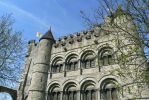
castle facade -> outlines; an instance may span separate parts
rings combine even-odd
[[[134,98],[136,99],[141,97],[144,98],[149,98],[148,90],[144,89],[144,90],[140,92],[136,91],[138,87],[135,83],[133,83],[131,78],[126,76],[125,78],[114,70],[120,69],[123,65],[118,62],[116,58],[118,57],[117,50],[117,46],[115,40],[118,35],[120,40],[124,40],[123,42],[127,44],[131,42],[130,40],[125,38],[124,32],[117,30],[118,32],[110,34],[107,31],[101,30],[102,26],[105,30],[113,30],[109,26],[109,22],[111,21],[110,17],[106,17],[104,23],[91,29],[75,33],[76,34],[71,34],[62,38],[55,40],[52,34],[51,29],[40,39],[38,43],[33,40],[29,41],[28,46],[28,52],[25,59],[24,69],[21,76],[18,91],[18,100],[130,100]],[[123,27],[123,21],[127,21],[125,22],[130,25],[126,27],[133,27],[132,22],[127,20],[125,15],[115,18],[114,21],[119,22]],[[145,59],[143,57],[136,60],[138,65],[141,61]],[[125,49],[121,52],[127,52]],[[141,53],[142,48],[139,48]],[[132,68],[132,73],[134,71]]]

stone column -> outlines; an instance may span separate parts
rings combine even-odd
[[[91,91],[90,89],[88,92],[88,98],[89,96],[88,100],[92,100]]]
[[[81,95],[80,91],[81,90],[77,91],[77,100],[81,100]]]
[[[84,74],[83,73],[83,68],[81,63],[82,63],[80,58],[79,62],[80,70],[80,75]]]
[[[63,65],[64,65],[63,68],[64,76],[65,78],[67,73],[66,70],[66,64],[65,61]]]
[[[81,66],[81,62],[79,58],[78,60],[78,68],[79,70]]]

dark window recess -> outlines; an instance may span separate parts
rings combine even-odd
[[[114,62],[112,54],[108,51],[105,52],[99,56],[99,65],[105,66],[114,64]]]
[[[81,92],[83,93],[82,94],[83,100],[96,100],[96,91],[94,90],[85,90]]]
[[[58,72],[62,72],[63,64],[56,64],[58,65],[53,65],[52,68],[52,72],[57,73]]]
[[[51,92],[50,94],[49,92],[48,99],[49,100],[60,100],[60,92]]]
[[[74,61],[76,62],[70,62],[66,64],[67,68],[67,71],[73,71],[77,70],[78,66],[78,61]]]
[[[119,100],[118,95],[118,90],[115,85],[116,84],[110,83],[108,84],[102,89],[100,93],[101,93],[101,99],[104,100]]]
[[[87,59],[83,61],[82,62],[82,67],[85,68],[91,68],[95,67],[95,58],[91,59]]]

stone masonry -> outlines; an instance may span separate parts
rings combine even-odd
[[[123,78],[119,75],[115,74],[111,74],[111,71],[121,67],[116,61],[116,54],[117,48],[115,42],[115,37],[118,36],[127,44],[132,41],[125,39],[123,35],[121,35],[125,33],[119,31],[117,35],[115,33],[109,34],[105,31],[101,30],[101,27],[105,29],[112,30],[109,26],[109,22],[112,20],[117,23],[125,27],[125,23],[127,23],[128,27],[133,27],[133,23],[130,21],[131,17],[125,14],[121,16],[116,16],[113,20],[109,16],[105,18],[105,22],[91,29],[79,32],[65,36],[56,40],[54,40],[51,30],[51,28],[36,44],[34,40],[28,41],[28,52],[25,59],[24,69],[20,78],[20,83],[18,89],[18,100],[130,100],[140,98],[139,100],[142,98],[146,98],[146,100],[149,100],[149,90],[144,86],[141,93],[137,91],[135,83],[131,84],[131,78]],[[138,65],[142,60],[146,60],[144,58],[136,59]],[[141,52],[143,48],[138,48]],[[133,30],[131,34],[134,34]],[[126,52],[125,50],[122,52]],[[133,68],[132,71],[133,74]]]

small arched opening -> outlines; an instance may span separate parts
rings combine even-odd
[[[94,52],[90,50],[85,52],[84,52],[81,58],[81,67],[86,69],[89,68],[95,67],[95,61],[96,57]]]
[[[4,93],[4,98],[9,98],[10,98],[11,96],[12,100],[17,100],[17,91],[13,89],[2,86],[0,86],[0,92],[2,96]],[[1,99],[4,100],[6,99]],[[7,97],[7,96],[8,96],[9,97]],[[8,100],[9,100],[10,99],[8,99]]]
[[[51,72],[56,73],[64,71],[63,70],[64,63],[61,57],[58,57],[54,59],[51,66]]]
[[[92,81],[92,80],[88,80],[84,82],[81,87],[81,100],[97,100],[96,95],[95,82]]]
[[[77,100],[77,92],[76,83],[72,82],[67,83],[64,87],[63,92],[63,100]]]
[[[48,92],[48,99],[46,100],[60,100],[60,96],[61,94],[60,89],[60,85],[56,83],[54,84],[52,84],[49,89]]]
[[[108,47],[105,47],[101,49],[98,54],[98,62],[100,66],[105,66],[114,64],[114,56],[112,48]]]
[[[76,54],[72,54],[69,56],[68,57],[65,62],[66,64],[66,71],[74,71],[78,69],[78,56]]]
[[[104,80],[101,84],[100,89],[100,98],[103,100],[119,100],[119,95],[118,88],[119,86],[116,80],[112,79],[108,79]]]

